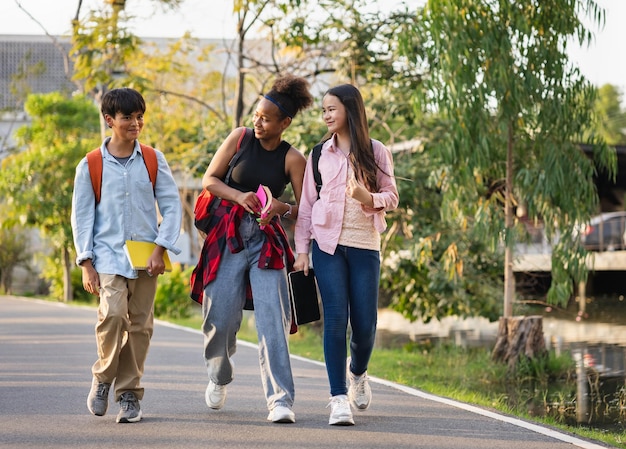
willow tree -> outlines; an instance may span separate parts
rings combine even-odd
[[[551,258],[552,283],[547,296],[549,302],[564,305],[572,295],[575,284],[587,277],[586,256],[576,229],[597,211],[599,201],[593,178],[599,168],[615,175],[616,154],[598,141],[585,142],[594,144],[593,158],[588,158],[580,149],[586,124],[591,123],[595,89],[568,60],[567,46],[587,44],[593,36],[580,17],[586,14],[598,26],[604,19],[604,13],[593,0],[429,0],[421,11],[415,34],[407,36],[404,49],[406,55],[425,69],[424,89],[416,92],[415,99],[421,110],[438,113],[448,129],[442,139],[432,143],[445,167],[441,180],[444,215],[464,223],[495,249],[504,247],[504,305],[494,357],[512,360],[498,345],[511,339],[514,292],[513,264],[515,243],[524,237],[525,224],[542,225],[548,241],[555,241]],[[530,345],[528,355],[542,350],[543,341],[537,337],[537,346]],[[423,47],[414,46],[417,38]]]

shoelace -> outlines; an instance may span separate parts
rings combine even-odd
[[[365,387],[367,379],[366,373],[360,376],[360,377],[355,383],[355,389],[358,394],[365,394]]]
[[[330,407],[333,411],[338,407],[343,407],[341,408],[349,407],[349,403],[346,399],[332,398],[326,407],[326,408]]]
[[[134,397],[128,398],[130,397],[122,397],[120,401],[120,405],[123,410],[126,411],[133,409],[136,409],[136,400]]]
[[[97,388],[96,395],[99,399],[101,399],[105,398],[108,394],[109,389],[109,385],[103,383],[99,383]]]

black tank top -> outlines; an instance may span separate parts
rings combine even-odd
[[[254,136],[245,149],[241,148],[240,151],[244,151],[238,161],[232,173],[229,185],[238,190],[244,192],[257,190],[260,183],[269,187],[274,197],[277,198],[282,195],[289,180],[285,173],[285,161],[286,155],[291,146],[289,143],[283,140],[276,149],[272,151],[268,151],[263,148],[259,140]]]

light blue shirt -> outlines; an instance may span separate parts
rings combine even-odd
[[[79,264],[85,260],[91,259],[97,273],[119,275],[129,278],[137,278],[137,271],[132,268],[123,249],[126,240],[132,240],[153,242],[177,255],[182,251],[174,246],[179,236],[182,219],[182,207],[177,186],[163,153],[156,150],[158,169],[155,189],[153,189],[138,141],[125,167],[108,152],[106,145],[111,137],[107,137],[101,146],[103,157],[103,165],[101,199],[99,204],[95,205],[95,198],[86,158],[82,158],[76,169],[72,202],[71,222],[75,247],[77,254],[76,263]],[[157,205],[162,221],[158,222]]]

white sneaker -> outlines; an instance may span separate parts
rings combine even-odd
[[[205,399],[206,403],[209,408],[217,410],[222,408],[225,402],[226,396],[226,385],[216,385],[213,381],[209,381],[205,394]]]
[[[349,381],[348,398],[353,407],[359,410],[366,410],[370,406],[372,395],[368,380],[367,372],[366,372],[359,376],[357,376],[350,372],[348,364],[348,375]]]
[[[345,426],[354,425],[353,415],[351,411],[350,404],[346,395],[338,395],[332,397],[327,407],[331,407],[329,422],[330,425],[338,425]]]
[[[270,412],[266,420],[276,423],[295,423],[295,415],[293,411],[289,407],[282,405],[276,405]]]

